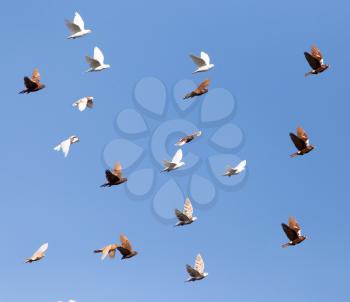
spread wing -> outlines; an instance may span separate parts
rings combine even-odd
[[[80,27],[76,24],[68,20],[65,20],[65,23],[68,29],[70,30],[71,34],[74,34],[81,31]]]
[[[291,229],[295,231],[298,235],[299,236],[300,236],[301,230],[301,229],[297,221],[294,217],[289,217],[288,224]]]
[[[183,155],[182,150],[180,149],[175,153],[174,157],[173,157],[171,162],[174,163],[180,163],[182,159]]]
[[[82,18],[78,12],[75,12],[74,20],[74,24],[75,24],[81,29],[79,30],[84,30],[84,22]]]
[[[90,67],[94,69],[100,66],[102,64],[97,60],[88,56],[85,56],[87,62],[90,66]]]
[[[46,243],[41,246],[40,247],[33,255],[32,258],[34,258],[39,255],[41,255],[47,251],[48,247],[48,243]]]
[[[309,139],[308,134],[304,131],[302,127],[298,127],[297,130],[297,136],[307,144],[305,145],[308,145],[308,141]]]
[[[124,235],[120,235],[121,247],[129,251],[130,252],[132,252],[133,251],[132,246],[130,242],[126,236]]]
[[[202,51],[201,54],[201,58],[205,63],[207,65],[211,64],[210,63],[210,59],[208,54]]]
[[[287,225],[283,223],[281,224],[284,232],[290,241],[293,241],[297,239],[298,237],[298,235],[296,231],[292,229]]]
[[[201,274],[196,270],[189,265],[186,265],[186,269],[188,273],[191,277],[196,278],[201,277]]]
[[[67,157],[68,155],[71,143],[70,139],[68,139],[62,142],[61,143],[61,147],[63,154],[64,152],[64,157]]]
[[[183,214],[187,216],[190,219],[192,219],[193,213],[193,207],[191,202],[189,198],[186,198],[186,200],[184,204]]]
[[[315,58],[307,52],[304,52],[304,55],[307,61],[311,68],[315,70],[319,68],[320,66],[321,68],[321,64],[320,61]]]
[[[196,256],[194,269],[200,273],[201,274],[205,273],[204,272],[205,267],[204,262],[200,254],[199,254]]]
[[[101,261],[102,260],[104,260],[109,253],[110,249],[111,246],[109,245],[105,247],[104,247],[102,251]]]
[[[306,143],[301,139],[293,133],[290,133],[290,137],[293,142],[295,146],[298,150],[302,150],[306,148]]]
[[[202,91],[206,89],[208,89],[208,87],[210,83],[210,79],[207,79],[201,83],[197,88],[196,91]]]
[[[194,55],[190,55],[191,58],[195,64],[199,67],[205,66],[206,64],[206,62],[200,57]]]
[[[28,77],[24,77],[24,84],[27,89],[35,89],[37,86],[38,88],[38,84]]]
[[[241,161],[234,169],[235,170],[241,171],[245,168],[247,161],[245,160]]]
[[[37,68],[33,70],[32,76],[31,80],[36,83],[39,83],[41,78],[40,79],[40,74]]]
[[[177,209],[175,209],[175,214],[179,221],[185,222],[189,220],[189,219],[184,213]]]
[[[95,47],[94,50],[94,59],[100,63],[101,66],[104,62],[104,56],[100,49],[97,47]]]
[[[111,183],[112,184],[120,181],[120,178],[113,173],[109,170],[105,170],[105,175],[108,182],[109,183]]]
[[[113,173],[120,178],[122,178],[122,167],[120,163],[118,162],[117,162],[114,167]]]
[[[79,111],[84,111],[86,109],[87,105],[87,100],[85,99],[81,99],[81,100],[77,102],[77,104]]]
[[[322,64],[323,58],[323,56],[319,49],[318,49],[316,45],[313,45],[311,48],[311,55],[316,59]]]

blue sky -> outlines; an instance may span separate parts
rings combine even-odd
[[[350,64],[348,36],[350,5],[345,1],[297,1],[293,3],[276,1],[177,1],[172,3],[158,0],[142,1],[38,1],[29,2],[7,1],[2,7],[2,66],[3,78],[0,123],[2,138],[0,225],[2,231],[0,300],[10,302],[38,302],[74,299],[80,302],[125,300],[130,301],[179,301],[183,300],[256,302],[261,301],[348,301],[347,284],[350,242],[347,230],[349,150],[347,125],[349,110],[347,77]],[[186,228],[177,229],[157,218],[152,209],[151,195],[144,201],[134,201],[123,187],[101,189],[106,163],[102,155],[106,145],[120,136],[115,126],[117,113],[134,105],[134,90],[139,80],[151,76],[162,80],[171,101],[173,86],[181,80],[188,79],[198,83],[208,75],[212,80],[211,88],[225,88],[234,95],[236,103],[234,121],[244,132],[244,143],[232,153],[248,160],[249,170],[243,185],[233,191],[220,190],[215,205],[197,209],[198,222]],[[117,240],[120,233],[126,233],[140,254],[129,261],[100,261],[92,250]],[[290,215],[296,216],[310,239],[298,247],[285,250],[279,247],[286,239],[279,225]],[[314,43],[319,46],[331,68],[318,77],[303,78],[308,69],[302,53]],[[301,124],[317,147],[314,152],[302,158],[290,159],[289,154],[295,151],[287,134]],[[76,11],[80,12],[92,34],[76,41],[66,40],[65,18],[71,19]],[[92,54],[95,44],[101,48],[112,69],[96,74],[83,74],[87,67],[84,56]],[[203,255],[209,276],[201,282],[186,284],[185,264],[192,264],[198,251]],[[23,87],[23,75],[30,75],[34,67],[39,68],[46,89],[31,95],[16,95]],[[203,50],[211,55],[215,68],[206,75],[191,75],[194,67],[188,55]],[[52,150],[57,143],[73,134],[79,135],[81,142],[73,147],[67,160]],[[96,100],[96,109],[80,113],[70,107],[74,100],[92,94]],[[45,259],[32,265],[22,264],[46,240],[50,246]]]

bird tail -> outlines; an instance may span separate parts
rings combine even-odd
[[[183,99],[185,100],[186,99],[192,98],[194,96],[193,92],[186,94]]]
[[[54,147],[55,152],[56,151],[60,151],[61,149],[61,145],[56,145],[58,146]]]
[[[25,263],[31,263],[33,261],[30,259],[26,259]]]
[[[25,90],[20,91],[18,94],[23,94],[27,92],[26,88]]]
[[[99,187],[103,188],[101,187],[106,187],[110,184],[106,183],[104,184],[103,184]]]
[[[290,244],[288,243],[286,243],[282,245],[282,248],[286,248],[290,246]]]
[[[291,153],[290,157],[293,158],[299,155],[299,152],[296,152],[292,154]]]
[[[311,70],[310,72],[305,73],[304,76],[307,77],[313,74]]]
[[[101,253],[103,251],[100,249],[92,251],[95,253]]]

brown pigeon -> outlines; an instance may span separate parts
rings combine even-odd
[[[102,187],[110,187],[115,185],[119,185],[127,181],[127,178],[124,178],[122,174],[122,167],[120,163],[118,162],[117,162],[114,167],[114,171],[106,170],[105,171],[106,178],[108,182],[100,186]]]
[[[306,73],[305,76],[308,76],[312,74],[316,74],[321,73],[326,70],[329,66],[328,64],[324,64],[323,56],[319,49],[314,45],[311,48],[311,54],[307,53],[309,52],[304,52],[305,57],[308,63],[312,69],[311,71]]]
[[[45,86],[44,84],[40,83],[40,74],[38,70],[39,69],[34,69],[33,73],[31,78],[27,77],[24,77],[24,82],[26,89],[23,90],[19,92],[20,94],[27,93],[27,94],[33,92],[43,89]]]
[[[179,140],[175,145],[178,146],[182,146],[190,142],[196,138],[200,136],[201,136],[202,132],[201,131],[197,131],[190,135],[184,137]]]
[[[281,223],[283,230],[290,241],[289,242],[282,245],[283,248],[290,246],[294,246],[299,244],[305,240],[306,236],[301,235],[301,229],[298,223],[295,218],[289,216],[288,225]]]
[[[138,254],[138,252],[134,251],[130,242],[126,236],[124,235],[120,235],[121,246],[120,244],[117,248],[117,249],[121,254],[122,256],[121,260],[131,258]]]
[[[314,146],[310,145],[308,136],[306,132],[300,127],[298,127],[297,130],[297,135],[293,134],[295,133],[290,133],[290,137],[298,151],[290,155],[292,157],[303,155],[310,152],[311,151],[315,148]]]
[[[112,259],[115,257],[116,250],[118,246],[117,244],[111,244],[101,248],[103,249],[94,250],[94,253],[102,253],[101,260],[103,260],[105,259],[107,255]]]
[[[210,79],[207,79],[201,83],[195,90],[185,95],[186,96],[182,99],[194,98],[193,97],[202,95],[208,92],[208,87],[210,83]]]

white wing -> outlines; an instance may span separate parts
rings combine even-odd
[[[94,50],[94,60],[98,61],[101,64],[99,65],[103,65],[104,61],[104,56],[100,49],[97,47],[95,47]]]
[[[81,110],[81,112],[85,110],[87,106],[87,101],[82,100],[82,102],[81,100],[78,104],[78,108],[80,112]]]
[[[105,248],[103,251],[101,258],[101,260],[104,260],[108,254],[110,249],[109,248]]]
[[[75,12],[74,22],[78,27],[79,25],[80,30],[83,31],[84,29],[84,22],[79,13],[77,12]]]
[[[182,151],[180,148],[175,154],[171,162],[174,163],[180,163],[182,159],[183,155]]]
[[[194,269],[198,271],[201,274],[205,273],[204,272],[205,267],[204,262],[200,254],[198,254],[195,260],[195,264]]]
[[[206,63],[202,58],[192,55],[190,55],[190,56],[195,64],[199,67],[201,67],[206,65]]]
[[[248,161],[244,160],[240,162],[234,169],[240,172],[244,170],[247,162]]]
[[[48,243],[46,243],[42,245],[35,253],[36,254],[43,253],[47,251],[48,247]]]
[[[184,206],[184,208],[183,212],[187,217],[191,219],[193,215],[193,208],[191,202],[189,198],[186,198]]]
[[[70,139],[68,139],[64,141],[60,144],[62,152],[64,153],[64,157],[68,157],[66,156],[68,155],[71,143]]]
[[[208,54],[202,51],[201,54],[201,58],[205,63],[205,65],[209,65],[210,63],[210,59]]]

